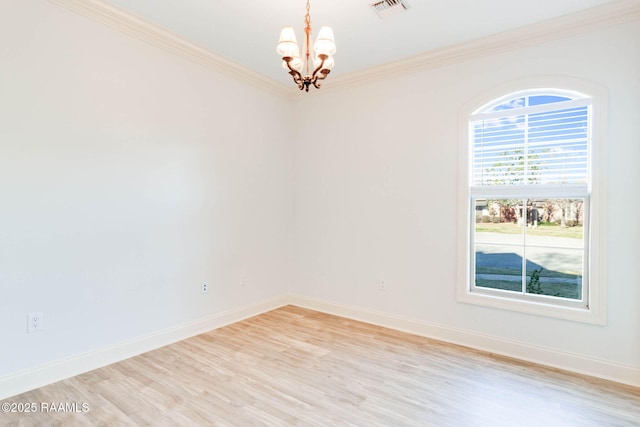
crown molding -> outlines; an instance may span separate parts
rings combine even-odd
[[[100,0],[47,0],[50,2],[89,18],[162,49],[202,65],[212,70],[284,97],[291,97],[291,92],[288,87],[225,58],[189,41],[178,35],[138,17],[122,9],[106,3]]]
[[[332,78],[331,84],[323,87],[324,93],[347,87],[364,84],[396,76],[406,75],[419,71],[436,68],[473,59],[515,50],[567,37],[590,31],[640,19],[640,0],[620,0],[545,21],[435,50],[378,66],[365,71],[351,73]]]
[[[519,49],[601,28],[612,26],[640,19],[640,0],[620,0],[556,18],[454,45],[374,67],[364,71],[355,72],[331,78],[331,83],[323,86],[322,93],[332,92],[341,88],[359,85],[478,58]],[[248,69],[189,41],[174,33],[133,15],[119,8],[99,0],[47,0],[54,3],[160,48],[191,60],[213,70],[289,99],[301,95],[290,87]]]

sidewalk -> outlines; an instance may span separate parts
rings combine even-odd
[[[476,278],[479,279],[491,280],[519,282],[523,279],[521,275],[512,275],[490,274],[476,274]],[[544,284],[545,283],[549,284],[552,283],[560,283],[581,285],[581,277],[571,278],[554,277],[550,277],[540,276],[540,283]]]

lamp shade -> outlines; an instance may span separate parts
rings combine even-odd
[[[277,46],[277,52],[283,57],[291,57],[295,56],[295,53],[299,51],[296,38],[295,33],[292,27],[283,27],[281,31],[279,42]]]
[[[332,27],[321,27],[321,28],[319,33],[314,44],[314,48],[316,55],[324,54],[329,56],[333,55],[336,51],[336,47]]]

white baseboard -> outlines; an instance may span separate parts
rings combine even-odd
[[[451,343],[564,370],[609,380],[633,386],[640,387],[640,367],[621,364],[557,350],[504,339],[479,333],[426,322],[418,320],[351,306],[336,304],[328,301],[295,295],[291,295],[286,299],[289,303],[297,306],[340,316]]]
[[[290,304],[398,330],[451,343],[544,365],[640,387],[640,368],[597,359],[514,341],[510,341],[491,336],[362,308],[337,304],[328,301],[295,295],[283,295],[268,300],[229,310],[132,340],[116,344],[96,351],[85,353],[16,373],[0,379],[0,400],[114,363],[169,344]]]
[[[214,329],[272,310],[287,304],[288,299],[285,295],[271,299],[229,310],[176,326],[148,335],[120,343],[94,351],[78,355],[22,371],[0,379],[0,400],[74,376],[117,362]]]

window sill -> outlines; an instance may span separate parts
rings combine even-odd
[[[459,290],[457,297],[458,302],[512,311],[579,322],[599,325],[603,325],[607,322],[604,310],[597,308],[582,308],[568,307],[536,301],[516,300],[516,299],[480,293]]]

